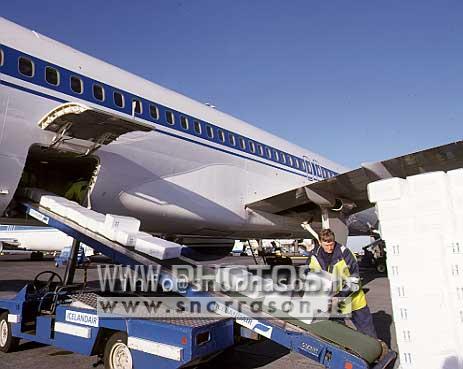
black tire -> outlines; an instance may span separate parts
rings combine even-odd
[[[104,353],[104,365],[105,369],[120,369],[120,367],[115,366],[114,363],[115,350],[119,349],[118,347],[123,349],[124,344],[127,349],[130,356],[130,360],[132,360],[131,356],[130,351],[127,346],[127,334],[124,332],[116,332],[110,337],[106,343]],[[133,368],[133,363],[131,369]],[[121,355],[118,356],[121,357]]]
[[[39,261],[43,260],[44,254],[41,252],[32,252],[30,256],[32,262],[33,261]]]
[[[8,321],[8,314],[9,313],[5,312],[0,315],[0,352],[8,353],[16,350],[19,344],[19,338],[13,337],[12,334],[11,325]],[[5,336],[1,335],[5,334]]]
[[[378,264],[376,267],[377,272],[382,274],[386,273],[387,269],[386,265],[384,264]]]

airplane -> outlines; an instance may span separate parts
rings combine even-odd
[[[0,18],[0,215],[0,222],[10,224],[22,216],[16,209],[19,188],[27,186],[41,188],[63,196],[70,183],[84,179],[89,182],[85,205],[99,212],[132,216],[141,220],[142,230],[193,247],[220,245],[230,252],[236,239],[287,239],[313,238],[321,228],[331,227],[334,231],[338,241],[345,244],[348,235],[377,235],[377,218],[367,197],[367,184],[383,178],[407,176],[430,171],[455,169],[463,166],[463,145],[461,141],[374,163],[367,163],[356,169],[352,170],[225,113],[144,79],[7,20]]]
[[[70,247],[72,245],[73,239],[65,234],[55,229],[48,227],[29,226],[7,225],[0,225],[0,253],[19,250],[28,251],[32,251],[31,255],[31,259],[35,260],[43,258],[43,252],[53,252],[55,253],[61,251],[66,247]],[[84,245],[83,247],[86,256],[90,256],[94,254],[92,249]]]

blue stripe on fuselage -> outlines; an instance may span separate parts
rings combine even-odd
[[[156,128],[161,133],[210,148],[242,158],[250,160],[303,177],[307,176],[306,171],[289,164],[289,156],[295,163],[296,159],[300,165],[305,164],[310,169],[311,161],[300,158],[230,131],[223,128],[169,108],[124,91],[55,65],[5,46],[1,46],[5,53],[5,59],[3,64],[0,68],[1,72],[12,77],[61,93],[84,100],[93,104],[104,106],[120,114],[127,115],[132,118],[130,102],[134,99],[139,99],[144,107],[142,114],[135,117],[151,124],[157,123],[193,136],[245,153],[253,157],[246,156],[191,139]],[[16,61],[20,56],[29,57],[34,63],[35,72],[33,77],[26,77],[18,72],[17,63],[7,62],[7,54]],[[48,94],[5,81],[1,81],[4,85],[45,98],[64,103],[68,101]],[[38,75],[43,77],[46,65],[55,68],[59,71],[61,83],[57,86],[51,85]],[[264,152],[268,147],[272,152],[271,158],[263,157],[267,160],[292,169],[283,168],[254,158],[261,158],[256,147],[254,153],[249,149],[250,141],[257,145],[262,145]],[[82,79],[84,88],[82,94],[73,93],[69,86],[64,82],[72,76],[76,76]],[[97,101],[90,92],[92,84],[98,84],[103,86],[108,97],[104,102]],[[126,98],[125,108],[116,108],[111,105],[109,97],[116,91],[123,93]],[[320,180],[336,175],[337,173],[329,169],[320,166],[320,174],[316,169],[314,175]],[[177,123],[172,126],[161,120],[167,110],[175,112]],[[159,109],[159,119],[153,122],[153,119],[149,120],[148,108],[149,104],[155,104]],[[178,127],[179,115],[187,116],[190,121],[189,129],[185,130]],[[203,124],[203,131],[200,135],[192,132],[195,119]],[[206,126],[214,127],[215,137],[206,137]],[[274,150],[278,151],[280,155],[284,154],[286,163],[274,159]],[[218,130],[222,130],[225,135],[225,142],[217,140]],[[238,145],[229,144],[228,134],[234,135]],[[239,146],[238,142],[240,138],[245,139],[246,144],[244,149]]]
[[[209,148],[238,157],[249,160],[281,170],[293,174],[300,176],[306,177],[306,173],[299,173],[267,163],[258,160],[242,155],[220,148],[196,141],[186,137],[182,136],[156,128],[156,132],[157,132],[179,139],[192,143],[197,144]],[[3,85],[23,91],[40,97],[47,98],[63,103],[67,103],[68,101],[58,98],[44,94],[40,92],[10,83],[11,82],[2,81]]]

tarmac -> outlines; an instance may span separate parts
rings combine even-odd
[[[298,368],[315,369],[324,367],[296,353],[290,352],[286,349],[268,340],[247,342],[234,347],[221,354],[208,364],[209,368],[233,369],[237,368],[242,369],[260,368],[273,369],[287,369]],[[46,369],[57,368],[90,369],[98,361],[97,357],[87,357],[54,347],[46,346],[32,342],[22,341],[18,351],[7,354],[0,353],[0,369]],[[364,289],[367,293],[367,297],[379,338],[386,342],[392,349],[397,350],[390,295],[389,282],[386,276],[376,274],[372,271],[362,271]],[[8,255],[0,256],[0,297],[13,296],[27,283],[33,280],[38,273],[47,270],[52,270],[63,276],[65,267],[55,268],[53,257],[46,257],[41,261],[29,261],[29,255]],[[98,281],[96,264],[110,262],[106,258],[97,257],[88,271],[88,279],[89,283]],[[253,264],[252,257],[227,257],[219,262],[226,264]],[[81,281],[83,277],[83,270],[78,269],[76,273],[76,281]],[[103,368],[102,364],[97,368]]]

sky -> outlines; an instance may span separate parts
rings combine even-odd
[[[463,117],[463,1],[429,0],[355,0],[229,1],[223,0],[69,1],[40,0],[2,3],[1,16],[199,101],[211,103],[221,110],[351,168],[357,167],[362,163],[385,159],[454,141],[460,140]]]

